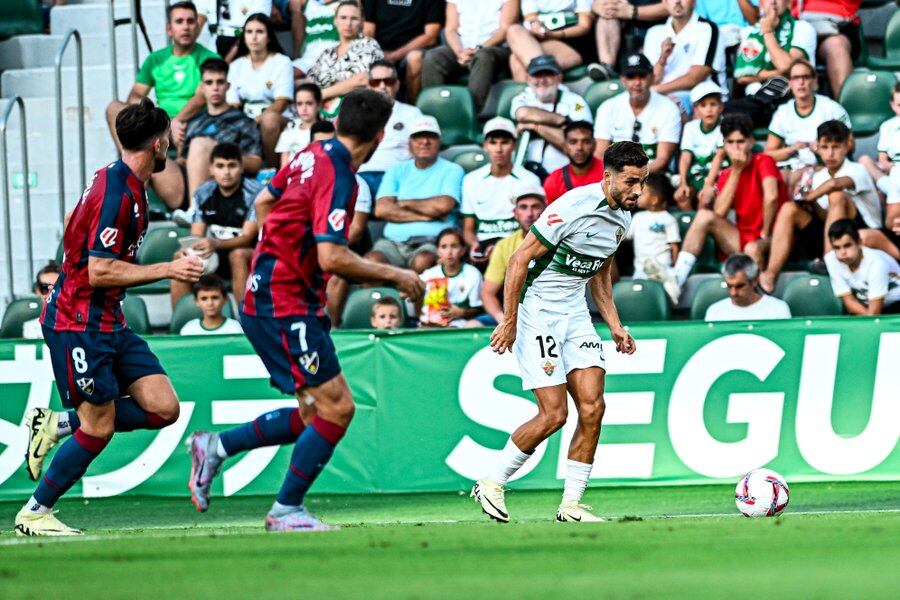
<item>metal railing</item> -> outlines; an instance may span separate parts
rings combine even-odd
[[[130,25],[132,42],[133,73],[137,74],[139,67],[139,57],[137,35],[137,30],[139,26],[148,50],[152,52],[152,45],[140,10],[140,0],[130,0],[130,16],[126,18],[115,19],[114,0],[109,0],[108,9],[109,19],[108,23],[110,40],[110,64],[112,71],[112,99],[118,99],[117,46],[115,32],[117,26],[126,24]]]
[[[63,110],[62,87],[62,63],[64,55],[70,40],[75,39],[76,57],[76,73],[78,122],[79,134],[79,173],[81,189],[85,187],[85,174],[86,166],[85,143],[84,104],[83,71],[82,42],[80,33],[74,29],[70,29],[66,34],[55,58],[56,92],[56,113],[58,179],[60,224],[64,223],[66,198],[65,191],[65,174],[63,140]]]
[[[0,169],[0,175],[3,179],[3,204],[6,246],[7,277],[10,300],[15,299],[14,286],[12,247],[11,196],[10,190],[11,184],[9,175],[7,137],[8,122],[14,106],[18,106],[21,130],[21,147],[24,178],[23,188],[26,244],[28,273],[34,273],[33,256],[33,248],[31,226],[31,214],[29,168],[27,145],[26,113],[23,99],[18,95],[10,99],[0,119]]]

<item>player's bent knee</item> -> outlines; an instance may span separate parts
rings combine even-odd
[[[543,419],[546,432],[551,433],[557,431],[565,425],[568,415],[567,408],[562,408],[560,409],[556,409],[548,412],[543,415]]]
[[[582,401],[579,407],[579,419],[585,423],[592,424],[599,426],[605,412],[605,402],[602,396],[588,402]]]

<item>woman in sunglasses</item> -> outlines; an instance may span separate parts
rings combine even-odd
[[[33,289],[34,294],[42,299],[42,304],[46,303],[53,288],[59,276],[60,268],[53,260],[39,270],[36,276]],[[39,316],[23,323],[23,338],[28,339],[43,339]]]

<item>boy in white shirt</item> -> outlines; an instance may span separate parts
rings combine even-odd
[[[833,250],[824,257],[835,296],[841,299],[847,312],[853,315],[874,315],[900,312],[900,263],[883,251],[861,246],[859,231],[851,219],[842,219],[834,222],[828,230],[828,234]]]
[[[679,162],[680,185],[675,193],[675,200],[680,210],[693,210],[693,198],[697,197],[700,205],[704,206],[713,200],[715,196],[714,186],[723,163],[724,156],[723,141],[719,126],[724,106],[720,87],[708,80],[698,85],[691,91],[690,98],[697,118],[684,124]]]
[[[900,195],[900,81],[894,87],[892,93],[891,107],[896,116],[884,122],[880,127],[877,148],[877,161],[868,156],[861,156],[859,162],[864,166],[875,181],[878,188],[885,194],[887,201],[887,215],[885,221],[885,228],[893,231],[895,244],[900,243]]]
[[[712,304],[707,310],[704,320],[708,322],[717,321],[732,321],[786,319],[792,318],[789,306],[783,301],[772,296],[760,293],[758,286],[759,267],[749,255],[737,253],[729,257],[723,267],[723,274],[729,297]]]
[[[223,280],[214,274],[208,274],[200,277],[193,287],[194,299],[195,303],[202,313],[202,317],[190,320],[180,329],[180,335],[208,335],[231,334],[243,334],[241,324],[237,320],[225,317],[222,313],[223,307],[228,300],[227,289]]]
[[[637,203],[642,210],[634,214],[631,225],[625,238],[633,240],[634,254],[634,279],[652,279],[662,282],[673,303],[677,302],[679,291],[671,268],[677,257],[681,240],[678,223],[674,216],[666,210],[674,192],[668,177],[661,173],[653,173],[646,180],[643,193]]]

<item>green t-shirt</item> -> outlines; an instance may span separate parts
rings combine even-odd
[[[220,58],[217,54],[196,43],[190,55],[175,56],[171,45],[150,54],[142,65],[136,77],[136,82],[155,88],[158,105],[165,110],[170,117],[174,117],[193,96],[201,80],[200,67],[205,60],[212,58]]]

